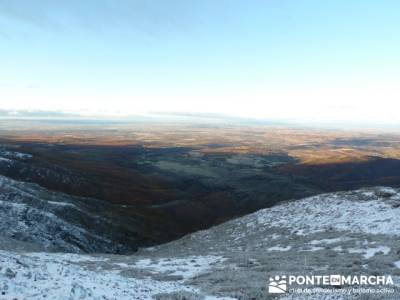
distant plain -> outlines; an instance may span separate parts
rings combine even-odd
[[[32,159],[8,165],[0,162],[0,174],[17,180],[37,183],[46,188],[76,196],[89,197],[104,200],[114,205],[115,213],[128,217],[140,218],[149,232],[145,233],[156,243],[172,240],[184,235],[266,207],[270,207],[281,201],[295,199],[327,192],[354,189],[369,186],[400,186],[400,133],[374,130],[337,130],[251,124],[203,124],[179,122],[117,122],[95,121],[81,122],[40,120],[8,120],[0,120],[0,143],[2,151],[13,149],[32,155]],[[149,224],[158,224],[157,229]]]

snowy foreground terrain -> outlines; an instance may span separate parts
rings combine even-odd
[[[400,192],[394,189],[381,187],[364,189],[356,191],[326,194],[281,204],[188,236],[164,245],[139,250],[135,255],[126,255],[61,253],[49,248],[50,243],[73,252],[79,239],[87,247],[96,242],[99,248],[108,243],[78,227],[70,225],[56,214],[58,207],[74,205],[70,203],[51,203],[38,205],[35,201],[44,192],[41,188],[29,185],[1,177],[0,192],[0,299],[189,299],[263,299],[270,298],[293,299],[400,299],[399,277],[400,273]],[[296,295],[292,294],[274,295],[268,294],[267,282],[272,275],[298,275],[327,274],[358,275],[391,275],[395,284],[392,292],[384,295],[355,293],[350,294],[314,292],[308,295]],[[53,234],[59,227],[63,229],[73,239]],[[57,201],[52,198],[39,201]],[[30,201],[22,201],[25,195]],[[338,287],[343,291],[349,287]]]

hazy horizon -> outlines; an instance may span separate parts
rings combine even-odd
[[[335,122],[323,121],[317,122],[297,121],[281,119],[263,118],[257,118],[234,116],[223,114],[213,113],[171,112],[154,112],[131,114],[111,114],[86,111],[82,113],[78,111],[60,111],[28,110],[4,110],[0,109],[0,120],[32,121],[55,122],[67,122],[70,124],[87,124],[99,122],[112,123],[136,123],[140,122],[147,123],[157,123],[191,125],[189,124],[197,125],[238,126],[274,126],[288,128],[327,130],[334,130],[363,131],[367,132],[372,131],[392,133],[398,133],[400,129],[397,124],[387,124],[368,122]]]

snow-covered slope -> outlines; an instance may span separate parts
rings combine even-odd
[[[400,270],[400,193],[396,188],[376,187],[347,192],[325,194],[294,201],[289,201],[223,224],[208,230],[198,232],[171,243],[148,249],[141,252],[155,257],[169,255],[175,256],[196,255],[219,255],[225,258],[224,267],[215,272],[211,272],[193,281],[205,290],[242,299],[263,299],[268,296],[265,286],[269,276],[289,274],[297,275],[328,274],[359,275],[391,275],[397,284]],[[396,295],[386,295],[390,299],[400,299],[400,292],[396,289]],[[305,299],[320,299],[321,294],[314,297]],[[357,295],[352,295],[347,299],[355,299]]]
[[[25,242],[30,242],[49,250],[53,250],[73,252],[104,252],[108,253],[131,252],[135,249],[135,231],[128,227],[124,219],[111,214],[111,205],[95,199],[75,197],[57,192],[53,192],[34,184],[16,181],[0,175],[0,231],[2,236]]]
[[[123,264],[109,258],[70,254],[28,253],[20,254],[0,251],[0,283],[1,299],[94,299],[98,300],[111,299],[131,300],[135,299],[140,300],[151,299],[156,295],[176,293],[181,296],[198,294],[199,290],[194,287],[187,286],[180,280],[170,280],[166,275],[164,280],[156,280],[138,268],[133,277],[128,273],[134,269],[133,265]],[[206,270],[208,265],[213,262],[218,261],[218,257],[197,258],[202,261],[202,270]],[[192,267],[194,273],[187,275],[190,277],[196,275],[196,268]],[[223,297],[207,297],[211,299],[230,299]],[[194,259],[189,259],[185,261],[177,262],[182,265]],[[164,270],[169,269],[165,265]]]
[[[188,236],[176,241],[155,247],[142,249],[133,256],[103,255],[87,255],[27,252],[28,246],[20,247],[21,251],[12,251],[10,246],[0,253],[0,290],[4,292],[3,299],[43,299],[44,295],[53,299],[214,299],[265,299],[273,296],[268,294],[267,283],[270,276],[283,275],[341,274],[346,275],[391,275],[395,283],[393,293],[382,295],[368,295],[369,299],[400,299],[399,280],[400,270],[400,194],[397,189],[379,187],[362,189],[357,191],[326,194],[281,204]],[[317,293],[302,297],[290,294],[274,296],[288,299],[366,299],[366,294],[333,294]],[[3,245],[12,243],[9,238]]]

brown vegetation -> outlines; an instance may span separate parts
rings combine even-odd
[[[400,134],[368,131],[341,131],[306,129],[271,126],[253,126],[134,123],[89,122],[84,124],[69,122],[1,121],[0,126],[0,144],[34,156],[32,160],[15,164],[11,167],[0,166],[0,173],[18,180],[35,182],[47,188],[79,196],[98,198],[117,205],[116,212],[169,226],[167,240],[273,204],[279,201],[298,198],[327,191],[343,190],[376,185],[400,186]]]

